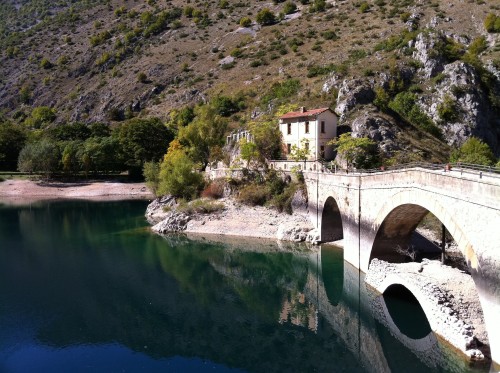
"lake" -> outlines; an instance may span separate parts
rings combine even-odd
[[[0,205],[0,372],[388,372],[452,372],[475,371],[432,333],[424,313],[416,301],[401,293],[379,296],[366,288],[361,274],[343,260],[342,249],[330,245],[309,250],[306,246],[245,239],[195,239],[182,236],[161,237],[150,232],[144,217],[146,201],[97,202],[81,201],[45,201],[22,206]]]

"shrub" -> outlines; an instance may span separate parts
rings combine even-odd
[[[241,27],[250,27],[252,23],[251,19],[248,17],[245,17],[241,18],[239,23]]]
[[[256,22],[264,26],[273,24],[276,22],[276,18],[273,12],[268,8],[265,8],[258,12],[256,18]]]
[[[197,199],[188,203],[183,200],[181,200],[176,208],[177,211],[186,213],[187,214],[192,214],[196,213],[203,214],[208,214],[223,210],[225,206],[223,203],[213,201],[204,199]]]
[[[159,184],[160,162],[150,161],[152,162],[145,162],[143,168],[143,175],[145,179],[146,184],[155,195],[157,195]]]
[[[459,149],[455,149],[452,153],[450,157],[450,162],[459,162],[490,166],[494,164],[495,160],[493,153],[487,144],[475,137],[471,137],[466,141],[464,143]]]
[[[297,8],[296,4],[290,1],[289,1],[284,4],[283,12],[286,14],[291,14],[295,12],[296,12]]]
[[[337,34],[335,32],[331,30],[329,30],[322,32],[321,35],[324,39],[329,40],[337,40],[338,38]]]
[[[326,8],[326,1],[324,0],[314,0],[314,1],[309,8],[309,10],[311,13],[320,12],[324,11]]]
[[[363,2],[359,5],[358,10],[362,13],[366,13],[370,8],[369,4],[365,1]]]
[[[237,199],[241,203],[252,206],[260,205],[263,206],[268,199],[270,195],[268,189],[265,185],[259,184],[249,184],[240,189]]]
[[[484,26],[487,32],[492,33],[496,33],[500,32],[500,17],[492,13],[489,13],[486,18],[484,22]]]
[[[445,95],[443,100],[437,107],[437,112],[440,119],[445,122],[450,122],[455,121],[458,117],[458,108],[456,103],[454,99],[449,95]]]
[[[137,74],[137,81],[141,83],[147,83],[148,79],[147,80],[147,75],[143,72],[141,72]]]
[[[223,197],[224,194],[225,180],[221,179],[218,179],[211,181],[201,193],[201,197],[206,198],[218,199]]]
[[[476,56],[478,55],[487,49],[488,45],[488,44],[485,37],[484,36],[480,36],[472,41],[473,42],[469,45],[468,52]]]
[[[46,58],[43,58],[40,63],[40,67],[44,69],[49,69],[53,67],[53,65],[51,61]]]

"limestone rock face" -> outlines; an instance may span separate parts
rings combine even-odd
[[[283,223],[279,225],[277,232],[277,240],[283,240],[297,242],[302,242],[307,240],[308,232],[312,229],[311,225],[301,224],[303,225],[298,225],[294,223]]]
[[[500,149],[500,121],[492,110],[487,96],[481,86],[481,80],[473,67],[461,61],[456,61],[444,66],[442,73],[444,78],[437,84],[435,92],[422,100],[421,105],[423,109],[442,130],[448,145],[459,146],[464,143],[467,138],[474,136],[481,138],[489,144],[492,149]],[[439,109],[447,103],[453,105],[455,116],[450,120],[444,120],[440,116]]]
[[[401,149],[399,145],[396,141],[396,137],[400,129],[387,118],[372,110],[366,109],[362,109],[351,124],[352,132],[353,137],[367,137],[375,141],[378,145],[381,151],[388,155],[392,154],[393,152]]]
[[[156,224],[163,220],[167,215],[168,213],[164,211],[164,207],[171,207],[175,206],[176,202],[174,196],[164,196],[156,199],[148,205],[145,214],[146,218],[150,224]]]
[[[363,105],[371,103],[374,99],[375,95],[371,85],[360,79],[349,80],[345,79],[339,89],[337,100],[337,105],[335,110],[341,117],[341,119],[351,110],[358,105]]]
[[[307,215],[308,213],[308,202],[307,193],[299,189],[295,193],[292,200],[291,204],[293,213],[296,214],[302,214]]]
[[[423,77],[430,78],[434,76],[443,70],[443,66],[444,60],[438,55],[434,51],[438,44],[440,40],[441,36],[434,34],[428,34],[420,33],[417,37],[414,46],[415,50],[413,53],[413,58],[419,61],[423,65],[422,72]]]
[[[180,232],[185,230],[188,222],[190,221],[191,217],[185,213],[173,212],[174,211],[167,213],[166,217],[161,221],[152,227],[152,230],[158,233],[165,234],[165,233]]]

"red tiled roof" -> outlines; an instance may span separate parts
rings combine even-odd
[[[306,110],[302,112],[300,111],[290,112],[285,114],[280,117],[280,119],[285,119],[301,117],[306,117],[315,116],[320,114],[328,110],[331,110],[328,108],[317,108],[319,109]]]

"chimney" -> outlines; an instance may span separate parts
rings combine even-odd
[[[303,113],[307,111],[305,107],[300,107],[300,113]]]

